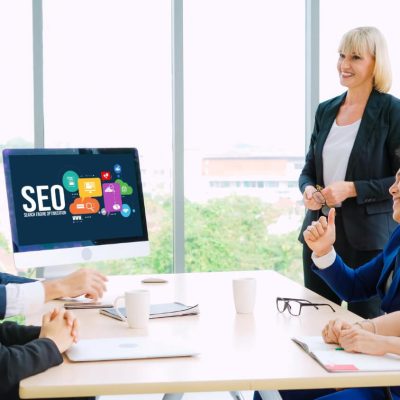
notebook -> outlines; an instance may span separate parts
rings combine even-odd
[[[323,340],[321,336],[304,336],[291,338],[292,340],[302,347],[304,350],[329,372],[334,372],[379,371],[400,371],[400,356],[392,354],[387,354],[382,356],[370,355],[358,353],[350,353],[345,351],[336,344],[326,344]]]
[[[193,346],[183,343],[175,343],[168,340],[163,341],[151,339],[146,337],[119,337],[117,338],[83,339],[66,351],[66,354],[69,360],[76,362],[133,359],[162,358],[169,357],[179,357],[194,356],[199,354]]]
[[[199,312],[199,306],[197,305],[189,306],[182,303],[176,302],[171,303],[153,304],[150,307],[150,319],[155,318],[178,316],[198,314]],[[100,310],[100,313],[116,319],[121,320],[120,316],[116,312],[114,308],[106,308]],[[125,316],[125,307],[119,307],[119,311]]]

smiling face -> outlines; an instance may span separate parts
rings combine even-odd
[[[340,51],[337,67],[339,74],[340,84],[350,89],[353,89],[361,87],[373,87],[375,61],[374,57],[367,53],[361,54],[363,55],[353,53],[347,54]]]
[[[389,189],[390,194],[392,195],[393,201],[393,218],[396,222],[400,223],[400,170],[399,170],[396,175],[396,179],[394,183]]]

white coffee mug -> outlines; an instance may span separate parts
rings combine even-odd
[[[233,280],[233,293],[236,312],[240,314],[245,314],[252,313],[254,308],[256,295],[256,278],[238,278]]]
[[[130,328],[141,329],[147,328],[149,319],[150,309],[150,292],[147,290],[132,290],[127,292],[123,295],[117,297],[114,302],[114,307],[118,315],[126,322],[127,322]],[[118,302],[123,299],[125,300],[125,310],[126,316],[122,315],[118,308]]]

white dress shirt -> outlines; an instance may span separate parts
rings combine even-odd
[[[19,284],[11,283],[6,285],[6,308],[5,317],[21,314],[26,315],[32,314],[40,311],[45,301],[44,285],[39,281],[35,282],[32,282]]]
[[[336,258],[336,252],[334,248],[332,248],[332,250],[325,255],[320,257],[317,257],[313,251],[311,258],[316,267],[320,269],[325,269],[331,266],[334,262]]]

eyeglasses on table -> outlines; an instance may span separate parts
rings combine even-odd
[[[328,216],[330,209],[331,208],[327,205],[326,200],[322,193],[321,192],[323,189],[323,187],[319,185],[316,185],[316,192],[315,190],[312,194],[313,199],[318,203],[321,204],[321,211],[323,215]]]
[[[279,312],[282,313],[286,310],[293,316],[299,316],[301,313],[303,307],[313,307],[318,310],[322,306],[329,306],[334,313],[335,311],[331,305],[327,303],[313,303],[308,300],[304,299],[293,298],[277,297],[276,300],[276,305]]]

